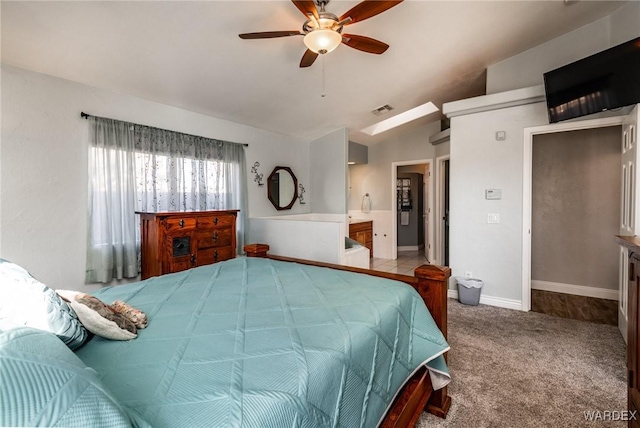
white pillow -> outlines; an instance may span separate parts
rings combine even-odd
[[[57,290],[57,293],[68,301],[70,306],[76,313],[80,321],[88,331],[94,334],[108,339],[117,340],[130,340],[137,337],[137,329],[133,322],[128,319],[123,315],[112,310],[106,304],[95,297],[84,293],[68,290]]]
[[[7,329],[19,326],[27,326],[53,333],[73,350],[81,346],[87,338],[87,332],[70,307],[58,296],[54,290],[31,276],[25,269],[18,265],[0,258],[0,329]]]

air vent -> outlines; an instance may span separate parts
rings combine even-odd
[[[381,106],[371,111],[371,113],[377,116],[388,112],[394,109],[393,108],[393,107],[387,104],[382,106]]]

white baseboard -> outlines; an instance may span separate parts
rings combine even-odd
[[[518,300],[501,298],[483,295],[481,292],[480,300],[480,304],[516,310],[522,310],[522,302]],[[448,289],[448,298],[458,299],[458,291],[454,289]]]
[[[622,310],[619,306],[618,309],[618,327],[622,335],[625,342],[626,343],[628,343],[628,335],[627,331],[628,325],[628,320],[626,314],[624,314]]]
[[[397,250],[398,252],[407,251],[417,251],[425,247],[424,246],[422,243],[421,245],[409,246],[397,246]]]
[[[618,290],[607,289],[570,284],[536,280],[531,280],[531,289],[534,290],[548,291],[574,295],[612,300],[619,300]]]

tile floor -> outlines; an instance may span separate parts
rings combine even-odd
[[[377,258],[372,258],[370,261],[370,269],[413,276],[414,270],[417,266],[427,263],[423,250],[417,251],[397,252],[398,259],[394,260]]]

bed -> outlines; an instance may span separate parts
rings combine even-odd
[[[94,337],[74,352],[106,388],[112,403],[129,416],[133,425],[158,427],[229,426],[264,427],[338,427],[413,426],[423,408],[444,417],[451,402],[446,392],[449,376],[444,357],[449,348],[446,339],[446,285],[449,269],[427,266],[416,269],[416,278],[267,255],[268,245],[255,244],[246,246],[247,256],[174,274],[156,277],[134,284],[103,289],[93,294],[107,303],[120,298],[148,313],[149,325],[132,341],[115,341]]]

